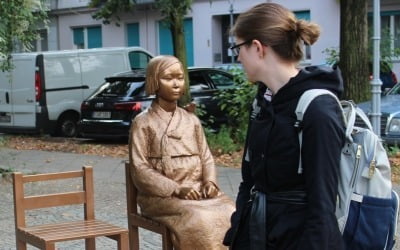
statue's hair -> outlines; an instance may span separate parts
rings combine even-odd
[[[182,70],[183,72],[183,66],[179,59],[173,56],[167,55],[161,55],[153,58],[149,61],[146,72],[146,79],[145,88],[146,94],[150,95],[154,95],[158,91],[159,87],[160,74],[166,70],[168,68],[174,64],[179,63]]]
[[[231,34],[244,40],[245,41],[258,40],[263,44],[270,47],[283,59],[290,61],[300,61],[303,57],[303,43],[311,45],[315,43],[319,37],[320,33],[320,29],[317,24],[296,18],[293,12],[278,4],[274,3],[262,3],[253,7],[247,11],[240,14],[235,24],[230,31]]]

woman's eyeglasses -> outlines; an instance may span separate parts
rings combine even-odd
[[[234,56],[238,56],[240,52],[240,47],[246,44],[248,44],[252,42],[252,40],[248,40],[239,44],[233,45],[235,46],[230,47],[230,49],[232,52]]]

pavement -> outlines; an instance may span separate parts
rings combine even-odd
[[[31,150],[17,150],[0,147],[0,168],[21,172],[25,174],[32,174],[78,170],[85,165],[93,166],[94,178],[95,208],[96,218],[122,227],[127,228],[124,162],[128,159],[89,155]],[[0,177],[0,250],[15,250],[15,239],[12,182],[10,177]],[[83,207],[77,205],[58,208],[43,209],[26,212],[27,224],[32,225],[45,222],[52,222],[83,218]],[[219,184],[222,191],[235,200],[241,178],[241,173],[240,169],[224,167],[217,167]],[[74,190],[82,187],[80,183],[69,180],[65,182],[50,183],[45,187],[43,183],[25,184],[25,192],[38,194],[51,190],[52,192]],[[140,229],[139,233],[140,241],[140,249],[149,250],[161,250],[161,237],[157,234]],[[116,242],[105,237],[96,238],[96,249],[102,250],[117,249]],[[56,249],[75,250],[84,249],[84,240],[78,240],[56,244]],[[395,190],[400,194],[400,185],[394,185]],[[394,249],[400,250],[400,244],[396,244]],[[28,245],[28,250],[37,248]]]
[[[0,168],[21,172],[25,174],[32,174],[78,170],[85,165],[93,166],[94,178],[95,208],[96,218],[122,227],[127,228],[124,163],[128,159],[89,155],[31,150],[17,150],[5,148],[0,148]],[[14,222],[12,182],[10,177],[0,177],[0,250],[16,250]],[[67,206],[67,207],[33,210],[26,213],[28,226],[44,222],[63,221],[73,219],[81,219],[83,215],[82,206]],[[241,173],[240,169],[224,167],[217,167],[219,184],[222,191],[235,200],[241,178]],[[62,183],[50,183],[45,187],[43,183],[25,184],[25,191],[37,194],[47,190],[56,191],[66,191],[80,188],[80,182],[69,181]],[[140,249],[151,250],[161,250],[161,237],[157,234],[144,230],[139,230]],[[78,240],[55,244],[57,249],[79,250],[84,249],[84,240]],[[96,249],[101,250],[117,249],[116,242],[105,237],[98,237],[96,241]],[[28,245],[28,249],[37,249]]]

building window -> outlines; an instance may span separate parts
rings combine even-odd
[[[400,50],[400,11],[396,12],[391,11],[389,12],[381,12],[381,36],[382,40],[385,39],[389,46],[391,52],[394,52],[396,50]],[[371,18],[371,23],[373,22]]]
[[[139,23],[129,23],[131,24],[127,24],[126,28],[127,36],[127,46],[140,46],[139,31]]]
[[[93,27],[87,27],[73,28],[73,41],[75,48],[79,49],[94,48],[98,48],[102,47],[102,33],[101,28],[100,26],[97,26]]]
[[[46,29],[43,29],[38,31],[39,39],[36,40],[32,42],[32,51],[48,51],[48,34]]]
[[[297,19],[302,19],[308,21],[310,21],[310,11],[295,11],[294,13]],[[309,45],[304,45],[303,52],[304,52],[304,56],[303,60],[306,61],[311,60],[311,46]]]
[[[385,12],[381,12],[381,49],[388,50],[390,51],[387,53],[381,52],[384,54],[388,54],[392,55],[395,50],[400,51],[400,11],[387,11]],[[370,34],[373,34],[373,14],[369,12],[368,18],[368,22]]]

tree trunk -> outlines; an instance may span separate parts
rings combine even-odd
[[[171,20],[171,24],[170,24],[172,35],[173,42],[175,51],[174,50],[175,55],[182,63],[184,68],[185,78],[186,79],[185,84],[185,94],[179,101],[179,106],[183,106],[187,104],[191,101],[190,90],[189,80],[187,68],[186,51],[185,39],[184,32],[184,26],[183,17],[179,17],[178,15],[174,14],[170,15]]]
[[[368,1],[362,0],[341,0],[340,3],[341,12],[340,25],[340,59],[339,66],[342,71],[342,74],[344,82],[344,94],[341,98],[353,100],[357,102],[363,101],[370,98],[369,72],[368,67],[368,37],[367,14],[367,9]]]

